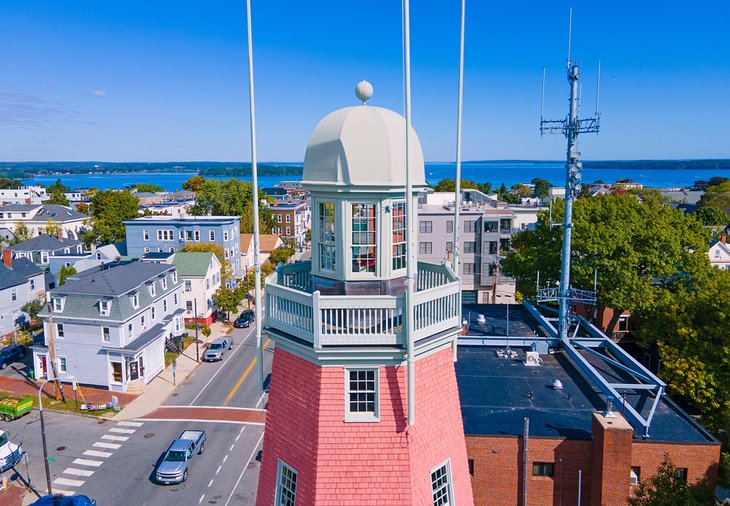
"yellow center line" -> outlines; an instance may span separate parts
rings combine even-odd
[[[256,364],[256,358],[254,358],[248,367],[243,374],[239,379],[229,394],[225,402],[224,401],[224,406],[227,406],[230,401],[247,376]],[[266,348],[270,342],[270,338],[267,339],[262,348],[262,349],[266,349]]]

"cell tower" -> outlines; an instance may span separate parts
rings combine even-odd
[[[544,100],[545,72],[543,68],[540,130],[541,134],[563,134],[567,140],[567,153],[562,255],[561,277],[558,289],[550,288],[538,289],[537,298],[538,302],[559,301],[558,336],[563,341],[568,339],[570,320],[570,303],[577,302],[594,305],[596,301],[595,291],[577,290],[572,288],[570,279],[572,230],[572,213],[573,201],[580,189],[581,171],[580,154],[577,149],[577,140],[580,133],[598,133],[600,120],[598,109],[600,92],[600,87],[597,88],[596,109],[593,117],[582,119],[578,118],[580,103],[579,88],[580,72],[579,65],[574,65],[571,61],[570,53],[572,29],[572,10],[571,8],[569,23],[567,70],[567,78],[570,85],[569,113],[566,118],[559,120],[544,120]],[[598,67],[598,80],[600,83],[600,61]]]

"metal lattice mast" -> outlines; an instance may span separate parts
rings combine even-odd
[[[540,126],[541,134],[550,133],[562,133],[567,139],[567,152],[565,198],[561,267],[561,277],[557,297],[559,304],[558,337],[562,340],[568,340],[570,321],[570,304],[576,297],[571,285],[571,263],[573,216],[573,202],[580,189],[581,170],[582,166],[579,160],[580,154],[577,149],[577,138],[580,133],[598,133],[600,115],[596,109],[594,117],[583,120],[578,118],[579,102],[579,90],[580,70],[578,65],[572,65],[570,54],[572,23],[572,8],[570,14],[568,41],[567,76],[570,87],[569,113],[566,119],[560,120],[544,120],[541,113],[541,122]],[[543,95],[544,93],[544,73],[543,75]]]

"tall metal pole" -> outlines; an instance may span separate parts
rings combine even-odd
[[[43,451],[48,495],[52,495],[52,488],[50,471],[49,466],[48,454],[45,430],[44,414],[43,410],[41,394],[42,389],[49,380],[47,379],[42,382],[38,392],[38,402],[40,414],[40,421]]]
[[[524,419],[523,432],[523,472],[522,495],[522,506],[527,506],[528,490],[529,450],[529,418],[525,417]]]
[[[456,146],[456,165],[455,188],[455,209],[454,211],[452,269],[458,278],[459,276],[459,259],[460,247],[459,224],[460,203],[461,197],[461,140],[463,89],[464,42],[465,20],[465,0],[461,0],[461,7],[460,36],[458,82]]]
[[[194,298],[194,307],[195,329],[196,351],[196,362],[200,362],[199,349],[199,325],[197,307],[197,295]]]
[[[256,134],[255,115],[254,77],[252,39],[251,1],[246,0],[247,30],[248,58],[250,118],[250,136],[252,165],[253,223],[254,263],[255,285],[254,289],[255,313],[257,376],[259,391],[263,393],[264,387],[262,339],[262,322],[260,244],[259,215],[259,204],[257,170]]]
[[[408,226],[406,227],[407,245],[405,308],[406,312],[405,323],[405,334],[407,338],[407,376],[408,398],[407,407],[408,411],[407,420],[409,427],[415,424],[415,371],[413,326],[414,308],[413,304],[416,260],[415,252],[416,238],[413,216],[414,211],[412,189],[410,141],[411,119],[410,66],[410,37],[409,14],[409,0],[403,0],[403,45],[404,67],[404,98],[405,120],[405,176],[406,186],[405,191],[406,213]]]
[[[581,166],[578,160],[579,156],[576,145],[579,126],[577,112],[577,100],[578,82],[580,77],[578,65],[574,65],[568,60],[567,69],[570,86],[570,106],[567,127],[567,158],[566,169],[565,204],[563,224],[562,266],[561,273],[561,280],[559,290],[559,338],[567,341],[570,322],[569,316],[571,288],[570,276],[572,236],[572,211],[575,190],[579,180],[579,171]]]

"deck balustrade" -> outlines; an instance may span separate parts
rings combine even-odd
[[[312,280],[309,261],[282,266],[266,280],[266,326],[271,329],[282,331],[315,347],[358,345],[396,346],[405,347],[406,343],[403,331],[404,315],[404,296],[356,295],[322,295],[317,291],[312,292]],[[444,265],[436,265],[419,262],[416,282],[417,290],[414,296],[414,341],[460,326],[460,285],[450,268]]]

